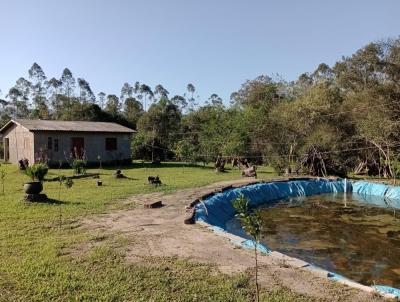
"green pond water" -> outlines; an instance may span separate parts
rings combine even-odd
[[[325,194],[308,197],[299,197],[281,201],[270,207],[262,209],[263,225],[262,242],[272,249],[300,259],[345,276],[366,285],[380,284],[400,288],[400,211],[396,212],[388,207],[376,207],[362,202],[362,197],[349,194]]]

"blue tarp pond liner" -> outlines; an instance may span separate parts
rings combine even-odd
[[[334,193],[353,192],[362,197],[364,202],[378,206],[400,209],[400,187],[392,186],[384,184],[361,181],[356,181],[318,179],[296,180],[269,182],[262,182],[238,188],[229,189],[221,193],[217,193],[207,198],[200,204],[196,205],[196,220],[204,222],[212,226],[220,232],[227,232],[227,222],[234,218],[236,212],[231,202],[242,194],[249,200],[250,207],[254,208],[259,206],[272,204],[280,200],[292,197],[318,195],[316,194]],[[381,292],[392,294],[397,297],[400,297],[400,290],[385,286],[375,286],[374,288]],[[245,248],[255,248],[251,240],[243,238],[243,241],[236,243]],[[257,248],[260,252],[266,253],[270,250],[264,245],[258,243]],[[339,277],[346,278],[332,272],[331,279],[335,280]],[[373,198],[374,196],[382,198]]]
[[[200,204],[196,206],[196,220],[200,220],[212,225],[217,226],[226,230],[226,222],[233,218],[235,214],[235,210],[232,205],[232,201],[242,194],[249,199],[249,203],[251,207],[257,207],[275,201],[290,197],[303,196],[308,196],[318,194],[327,193],[344,192],[344,180],[335,181],[321,180],[301,180],[297,181],[259,183],[239,188],[233,188],[222,193],[216,194],[208,198],[204,201],[204,205]],[[347,192],[351,192],[351,183],[347,181]]]
[[[382,293],[386,293],[391,294],[398,298],[400,298],[400,289],[398,289],[386,286],[378,285],[372,286],[374,288],[378,291]]]

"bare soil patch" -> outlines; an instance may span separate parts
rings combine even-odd
[[[83,227],[96,232],[103,232],[107,234],[122,234],[132,239],[127,248],[126,261],[141,262],[148,262],[149,257],[178,257],[192,260],[198,262],[215,264],[221,272],[229,274],[254,269],[253,252],[239,248],[231,244],[228,239],[215,234],[207,228],[198,224],[186,226],[183,222],[186,216],[185,206],[197,198],[209,192],[230,185],[239,185],[254,181],[253,179],[241,179],[241,180],[221,182],[202,187],[182,190],[170,194],[156,193],[135,195],[128,199],[125,203],[138,205],[134,209],[116,211],[88,218],[83,221]],[[260,256],[261,267],[260,276],[262,286],[271,289],[281,287],[285,287],[297,293],[307,295],[322,301],[384,301],[381,297],[329,281],[306,270],[292,266],[289,262],[269,256]],[[143,204],[161,200],[164,206],[160,208],[144,208]]]

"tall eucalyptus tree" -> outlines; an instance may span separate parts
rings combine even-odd
[[[143,114],[144,113],[142,104],[136,98],[133,97],[125,99],[124,104],[123,111],[123,115],[126,120],[131,123],[131,124],[136,130],[137,126],[137,123],[139,119]]]
[[[209,100],[212,106],[221,107],[223,107],[223,103],[222,98],[217,95],[217,94],[214,93],[212,94],[211,95],[208,100]]]
[[[27,101],[27,105],[29,108],[32,104],[29,103],[29,98],[31,93],[32,87],[32,83],[24,78],[22,77],[17,80],[15,85],[14,87],[18,89],[21,93],[22,94],[22,98],[26,103]]]
[[[161,98],[168,99],[169,91],[166,89],[160,84],[159,84],[155,86],[154,91],[154,95],[158,95],[159,97],[159,101]]]
[[[134,89],[128,82],[124,83],[121,89],[121,92],[120,99],[123,103],[126,99],[133,97]]]
[[[180,95],[176,95],[171,98],[171,102],[180,108],[181,112],[184,108],[186,108],[188,104],[186,98]]]
[[[146,112],[147,108],[147,99],[152,100],[154,98],[154,94],[150,86],[149,86],[145,84],[141,84],[140,87],[140,94],[141,92],[144,96],[144,109]]]
[[[7,96],[10,100],[10,102],[12,106],[9,113],[15,118],[27,118],[29,115],[29,111],[26,100],[24,99],[23,94],[18,88],[14,87],[12,87],[9,91],[8,95]]]
[[[196,100],[194,96],[194,94],[196,90],[195,86],[191,83],[189,83],[186,88],[189,95],[188,97],[185,93],[185,96],[187,96],[187,105],[189,110],[192,111],[193,111],[196,105]]]
[[[54,77],[47,81],[47,92],[48,90],[51,106],[52,111],[53,109],[53,114],[57,117],[59,113],[62,109],[62,103],[60,100],[60,96],[62,85],[62,84],[61,80],[59,80]]]
[[[106,103],[106,94],[103,92],[99,92],[97,98],[97,102],[100,108],[103,109]]]
[[[76,81],[71,71],[67,68],[65,68],[60,79],[61,83],[62,93],[68,98],[74,97],[76,85]]]
[[[28,71],[29,77],[32,83],[31,88],[32,86],[31,92],[33,104],[34,109],[32,113],[34,118],[39,118],[48,119],[50,115],[47,97],[46,86],[47,86],[46,81],[47,78],[42,68],[35,62]]]
[[[85,104],[86,103],[94,103],[96,99],[95,100],[95,96],[91,88],[89,83],[84,79],[82,78],[78,78],[78,84],[80,91],[80,99],[81,103]]]
[[[106,105],[105,110],[113,116],[115,117],[119,115],[120,113],[121,108],[121,104],[119,99],[116,95],[112,94],[107,96],[107,101]]]

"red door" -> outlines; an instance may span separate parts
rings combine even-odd
[[[82,137],[74,137],[72,138],[71,139],[71,152],[74,158],[82,158],[84,154],[84,148],[85,150],[84,142],[84,138]]]

